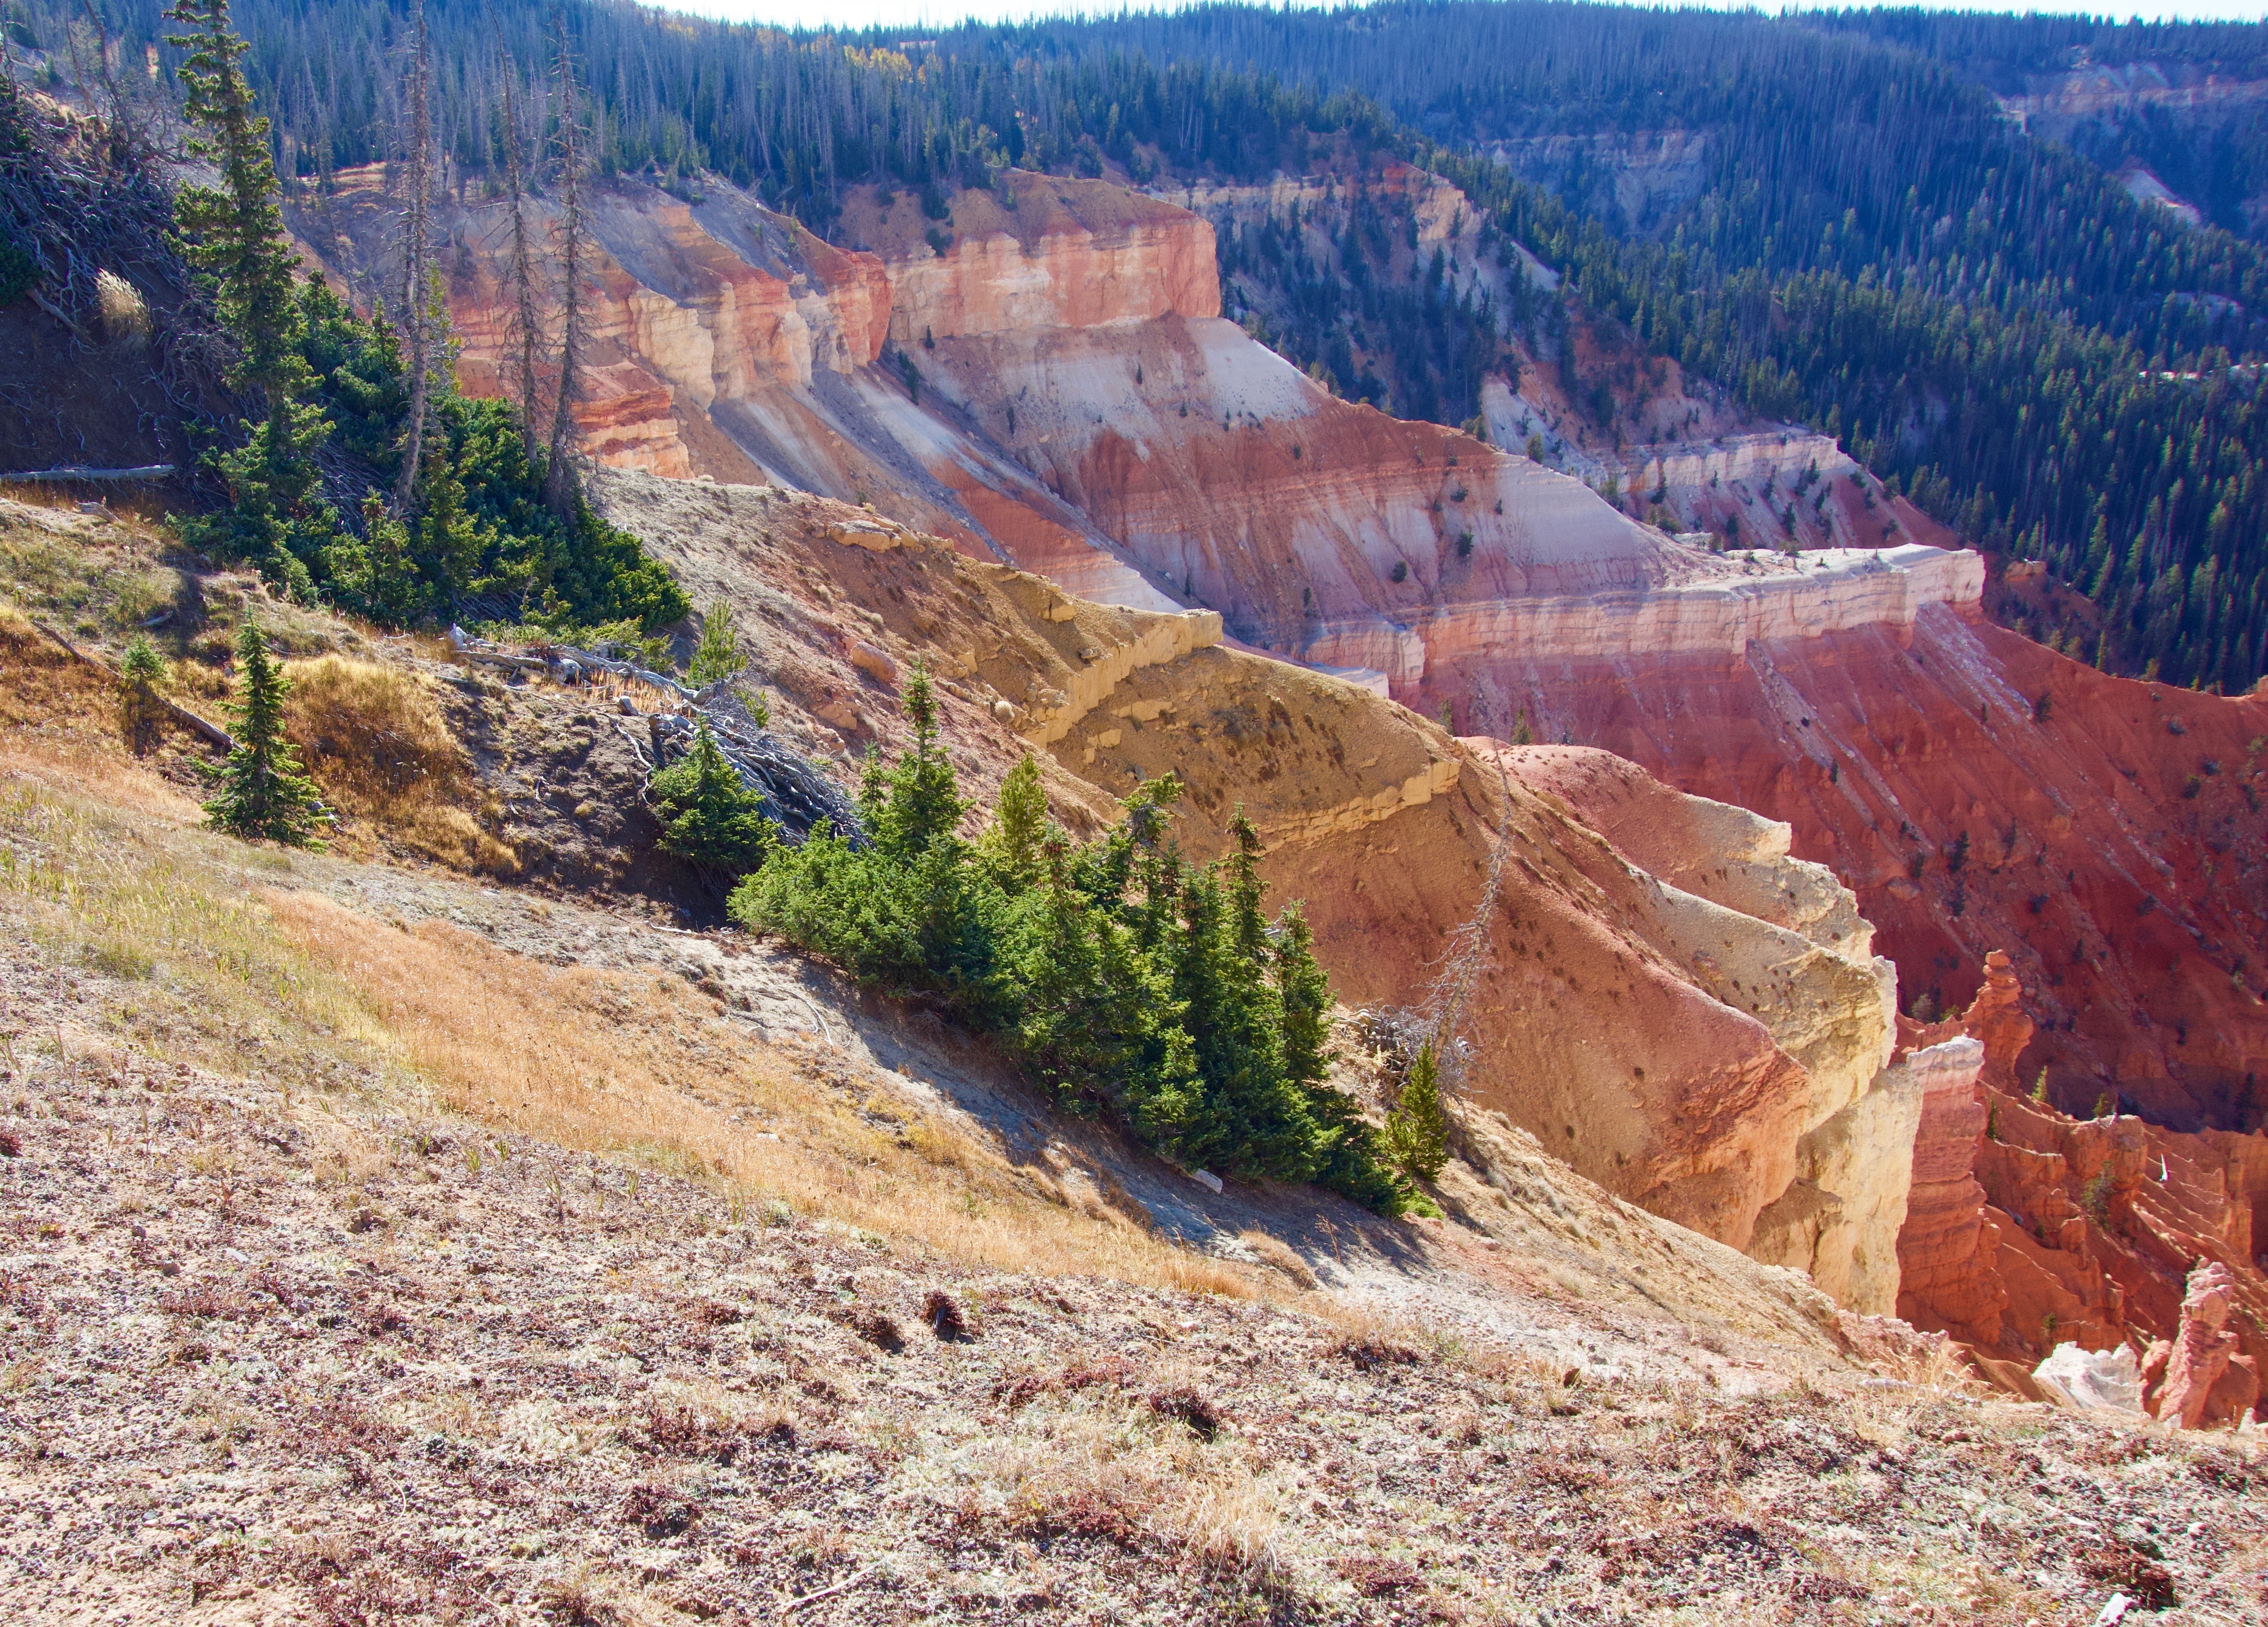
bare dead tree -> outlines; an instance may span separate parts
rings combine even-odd
[[[409,373],[409,398],[401,466],[394,495],[393,509],[397,517],[409,512],[421,471],[432,364],[431,232],[431,173],[430,50],[425,9],[422,0],[416,6],[409,80],[407,151],[404,170],[404,270],[401,316]]]
[[[1466,1055],[1460,1031],[1475,988],[1492,962],[1493,924],[1512,849],[1513,802],[1507,773],[1499,762],[1498,771],[1503,800],[1503,822],[1493,844],[1483,890],[1472,913],[1448,935],[1423,1005],[1421,1031],[1439,1064],[1444,1092],[1455,1088]]]
[[[562,11],[553,12],[559,101],[558,135],[560,159],[558,239],[562,290],[559,332],[559,376],[549,444],[545,496],[562,518],[571,515],[579,490],[571,460],[575,432],[571,402],[578,385],[583,343],[580,292],[585,248],[582,193],[585,162],[576,73]]]
[[[522,129],[515,90],[516,67],[510,55],[503,51],[499,36],[499,51],[503,60],[503,144],[511,232],[511,275],[512,282],[512,339],[518,372],[518,389],[523,440],[531,457],[534,455],[538,412],[538,348],[541,342],[534,246],[527,217]]]

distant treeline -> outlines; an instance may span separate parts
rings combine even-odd
[[[2106,663],[2181,681],[2241,688],[2268,671],[2268,431],[2251,364],[2268,355],[2268,253],[2226,232],[2186,230],[2071,151],[2014,129],[1985,87],[1880,33],[1953,51],[1972,19],[1795,18],[1478,0],[1399,0],[1359,10],[1293,12],[1219,4],[1173,14],[963,30],[939,36],[940,52],[1053,63],[1139,53],[1154,61],[1226,63],[1323,95],[1359,91],[1435,144],[1415,156],[1457,180],[1499,227],[1561,268],[1593,311],[1630,323],[1649,344],[1734,387],[1756,411],[1800,418],[1837,436],[1933,512],[1990,548],[2043,557],[2106,609]],[[1666,130],[1699,135],[1697,175],[1640,220],[1622,207],[1617,180]],[[1454,312],[1380,328],[1359,296],[1339,320],[1454,379]],[[2164,28],[2148,36],[2161,55],[2244,62],[2268,30]],[[1521,180],[1522,144],[1555,136],[1587,156],[1554,188]],[[1281,270],[1285,306],[1300,310],[1314,279],[1292,254]],[[1230,247],[1248,274],[1280,246],[1248,233]],[[2026,59],[2043,63],[2094,36],[2076,26]],[[1433,415],[1454,423],[1471,409],[1447,389]],[[1302,334],[1303,355],[1328,355],[1329,336]]]
[[[1010,164],[1101,174],[1106,157],[1141,177],[1166,161],[1238,176],[1304,166],[1319,132],[1388,136],[1391,122],[1354,98],[1294,92],[1196,62],[1165,70],[1123,52],[1047,63],[905,52],[881,37],[865,43],[673,16],[631,4],[431,0],[427,11],[436,63],[431,109],[438,144],[460,176],[486,177],[502,166],[501,87],[509,63],[526,107],[541,106],[549,18],[557,9],[593,99],[591,162],[600,173],[648,173],[666,181],[713,170],[823,232],[836,217],[844,189],[865,182],[981,187]],[[397,0],[239,0],[232,11],[252,48],[247,74],[273,121],[278,172],[310,180],[398,152],[409,8]],[[85,4],[102,18],[121,62],[176,65],[159,0],[17,0],[22,32],[67,63],[70,33],[89,34]]]

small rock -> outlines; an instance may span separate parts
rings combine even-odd
[[[899,682],[900,669],[897,662],[884,651],[865,640],[853,641],[849,658],[851,666],[884,684],[895,688]]]

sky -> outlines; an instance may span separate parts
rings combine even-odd
[[[971,18],[990,21],[1074,11],[1116,11],[1116,4],[1097,4],[1092,0],[963,0],[958,4],[939,0],[664,0],[669,8],[734,20],[764,21],[786,26],[858,28],[878,26],[902,26],[912,33]],[[2258,21],[2268,16],[2268,0],[2125,0],[2125,4],[2018,4],[1995,7],[1986,0],[1918,0],[1922,4],[1953,9],[2095,13],[2124,18]],[[1143,8],[1174,4],[1175,0],[1143,0]]]

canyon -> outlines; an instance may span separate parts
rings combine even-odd
[[[1652,439],[1592,438],[1549,363],[1491,384],[1482,437],[1339,401],[1223,317],[1212,219],[1312,197],[1149,194],[1013,171],[929,214],[914,194],[852,193],[830,245],[711,176],[681,195],[625,179],[597,207],[592,368],[576,411],[596,460],[628,472],[622,515],[696,592],[756,602],[749,490],[792,487],[850,505],[834,526],[878,566],[946,545],[1025,607],[1026,636],[902,626],[890,660],[929,659],[962,694],[950,706],[990,777],[1027,744],[1045,750],[1062,816],[1091,828],[1141,777],[1181,773],[1191,849],[1215,852],[1232,808],[1249,804],[1281,893],[1306,898],[1324,959],[1352,1004],[1409,1003],[1503,830],[1522,873],[1474,1020],[1484,1058],[1466,1089],[1606,1189],[1821,1283],[1843,1304],[1950,1330],[2010,1372],[2036,1360],[2047,1321],[2084,1342],[2176,1336],[2180,1293],[2106,1260],[2165,1256],[2211,1237],[2252,1292],[2251,1182],[2217,1172],[2258,1141],[2268,1063],[2268,878],[2258,791],[2268,703],[2110,678],[1988,620],[1992,567],[1813,433],[1739,420],[1707,387],[1657,366],[1632,409]],[[2051,1248],[2104,1164],[2088,1147],[2147,1123],[2177,1210],[2154,1245]],[[468,389],[498,388],[504,343],[495,205],[445,212],[450,298]],[[836,755],[889,735],[895,720],[847,644],[771,668]],[[300,239],[349,289],[369,288],[384,260],[381,177],[365,171],[294,209]],[[1989,992],[1990,952],[2005,951],[2032,1025],[2014,1047],[1931,1023]],[[1481,274],[1454,201],[1422,188],[1424,228]],[[2014,1147],[2062,1160],[2060,1204],[2022,1182]],[[1804,552],[1725,548],[1734,534],[1784,534]],[[1554,437],[1543,462],[1506,450],[1542,427]],[[1603,495],[1646,489],[1652,524]],[[862,583],[845,602],[884,610],[889,587]]]

